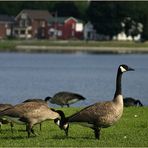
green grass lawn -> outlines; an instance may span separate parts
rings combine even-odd
[[[148,147],[148,107],[129,107],[131,108],[126,108],[125,107],[123,116],[117,124],[111,127],[104,129],[102,129],[101,134],[100,140],[96,140],[94,137],[94,134],[92,130],[88,128],[79,126],[80,125],[70,125],[69,132],[69,137],[67,138],[66,139],[64,131],[60,130],[53,122],[54,121],[47,121],[42,124],[42,131],[39,131],[39,124],[34,127],[35,131],[40,135],[38,136],[32,136],[29,138],[27,138],[27,134],[25,131],[25,126],[23,125],[15,125],[14,129],[14,133],[12,135],[9,125],[4,125],[2,126],[2,130],[0,134],[0,147],[5,147],[3,146],[12,147],[38,147],[38,146],[42,147],[46,146],[47,147],[68,147],[66,146],[73,147],[132,147]],[[62,109],[65,113],[67,116],[72,114],[81,109],[79,108],[62,108]]]

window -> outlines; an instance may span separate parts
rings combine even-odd
[[[41,21],[40,24],[41,27],[45,27],[45,21]]]
[[[20,21],[20,27],[25,27],[25,20],[23,19],[21,20]]]
[[[58,36],[62,36],[62,31],[60,30],[58,30]]]
[[[18,30],[15,30],[14,32],[17,36],[18,34]]]
[[[75,29],[75,24],[72,24],[72,29]]]
[[[25,34],[25,30],[21,30],[20,33],[21,34]]]

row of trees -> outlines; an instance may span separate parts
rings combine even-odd
[[[58,12],[58,16],[71,16],[79,18],[83,20],[84,22],[91,21],[95,28],[97,32],[103,34],[108,35],[111,37],[115,35],[123,30],[128,34],[131,32],[128,30],[134,30],[134,34],[135,34],[139,33],[138,24],[142,24],[140,31],[142,31],[142,35],[143,39],[148,39],[148,2],[146,1],[113,1],[115,2],[109,1],[43,1],[45,2],[37,1],[5,1],[6,2],[2,1],[0,3],[0,14],[16,15],[23,9],[45,9],[50,11],[48,12]]]

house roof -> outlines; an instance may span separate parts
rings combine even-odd
[[[25,9],[21,11],[16,17],[16,19],[22,14],[27,14],[27,16],[31,19],[43,19],[48,20],[53,16],[46,10],[33,10]]]
[[[57,22],[63,24],[68,21],[68,20],[73,19],[77,22],[82,22],[82,21],[73,17],[52,17],[54,18],[50,18],[48,22],[48,23],[52,23]]]
[[[0,14],[0,22],[14,22],[14,18],[15,17],[11,16]]]

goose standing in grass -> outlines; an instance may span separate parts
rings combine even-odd
[[[100,102],[94,104],[89,106],[70,116],[61,121],[60,122],[60,128],[65,130],[66,135],[68,136],[68,132],[69,124],[72,123],[77,123],[83,126],[89,127],[90,128],[94,130],[95,138],[98,139],[100,138],[100,132],[101,128],[105,128],[109,127],[114,124],[121,118],[123,111],[123,99],[121,86],[121,82],[122,74],[127,71],[131,71],[135,70],[131,68],[126,65],[120,65],[117,72],[116,84],[116,88],[114,96],[112,101]]]
[[[8,120],[4,118],[0,118],[0,131],[1,129],[2,124],[6,124],[10,123],[11,128],[11,132],[13,132],[13,123],[8,121]],[[12,107],[12,105],[10,104],[0,104],[0,112]]]
[[[75,103],[82,100],[85,100],[86,98],[79,94],[71,92],[61,91],[63,92],[59,92],[57,93],[50,99],[50,103],[56,104],[61,106],[62,107],[65,105],[67,105],[67,107],[71,106],[69,105]]]
[[[143,105],[140,100],[136,100],[136,99],[129,97],[127,97],[123,99],[124,103],[124,106],[127,107],[134,106],[138,106],[138,105],[142,107]]]
[[[47,104],[39,102],[25,102],[27,103],[22,103],[14,106],[8,109],[1,112],[0,113],[0,117],[4,117],[18,124],[25,124],[27,126],[27,130],[28,136],[29,138],[31,133],[35,135],[37,135],[36,134],[33,129],[33,127],[34,125],[42,122],[46,120],[53,120],[57,118],[62,118],[64,114],[62,111],[58,110],[50,109]]]

